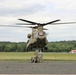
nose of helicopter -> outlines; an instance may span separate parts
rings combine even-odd
[[[46,38],[46,33],[44,32],[38,32],[38,39],[42,40]]]
[[[38,32],[39,37],[40,36],[44,36],[45,34],[45,32]]]

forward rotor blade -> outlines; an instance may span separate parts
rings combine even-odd
[[[62,23],[52,23],[52,25],[64,24],[76,24],[76,22],[66,22]]]
[[[23,19],[17,19],[25,22],[27,22],[33,24],[33,25],[38,24],[38,23],[27,20]]]
[[[61,20],[59,19],[57,20],[56,20],[43,24],[43,26],[54,23],[55,22],[57,22]]]

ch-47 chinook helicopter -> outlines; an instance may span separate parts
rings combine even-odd
[[[32,34],[28,34],[28,36],[27,36],[29,39],[27,43],[27,49],[30,48],[41,48],[43,51],[43,48],[47,45],[48,41],[46,35],[47,37],[47,33],[43,30],[48,30],[44,28],[43,27],[50,24],[52,25],[61,24],[71,24],[76,23],[76,22],[72,22],[60,23],[55,23],[61,20],[59,19],[49,22],[45,23],[39,23],[27,20],[23,19],[18,19],[21,21],[29,23],[31,25],[37,25],[33,27],[29,27],[27,28],[32,28]],[[24,23],[23,25],[25,25]]]
[[[43,30],[48,30],[44,28],[43,27],[43,26],[54,23],[54,22],[61,21],[59,19],[57,20],[46,23],[41,24],[43,23],[38,23],[27,20],[22,19],[18,19],[25,22],[27,22],[32,25],[37,25],[33,27],[33,26],[28,27],[28,28],[32,28],[32,34],[28,34],[27,36],[29,39],[27,42],[27,51],[29,47],[30,48],[38,48],[36,49],[40,48],[43,49],[47,44],[48,42],[47,37],[46,39],[47,33]]]
[[[27,27],[25,28],[31,28],[32,29],[32,33],[27,35],[27,36],[29,40],[27,42],[27,51],[29,47],[30,48],[39,48],[43,49],[47,44],[48,42],[47,37],[46,39],[47,33],[43,30],[48,30],[44,28],[43,27],[50,24],[52,25],[65,24],[71,24],[76,23],[76,22],[72,22],[58,23],[54,23],[60,21],[60,19],[55,20],[50,22],[44,23],[39,23],[27,20],[23,19],[17,19],[24,22],[27,22],[27,24],[25,23],[17,23],[17,25],[12,26],[14,25],[8,25],[6,26],[8,27],[25,27],[23,28]],[[33,26],[25,26],[26,25],[35,25]],[[4,25],[0,25],[1,26],[5,26],[7,25]],[[23,26],[21,26],[22,24]]]

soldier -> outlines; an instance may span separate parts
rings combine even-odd
[[[34,61],[34,57],[31,57],[31,63],[35,62]]]
[[[36,63],[40,63],[40,58],[42,62],[43,57],[42,59],[43,56],[41,50],[40,53],[37,49],[34,54],[34,57],[31,57],[31,62],[34,63],[32,62]]]
[[[39,51],[37,49],[34,54],[36,58],[37,57],[39,56]]]
[[[36,63],[40,62],[39,55],[39,51],[37,49],[34,54],[35,55],[34,62]]]
[[[40,62],[43,62],[43,54],[41,50],[40,49],[39,56]]]

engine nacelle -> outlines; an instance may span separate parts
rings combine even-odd
[[[30,38],[31,36],[31,34],[29,34],[28,33],[27,38]]]

